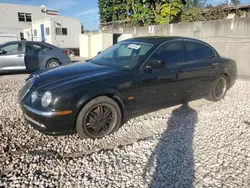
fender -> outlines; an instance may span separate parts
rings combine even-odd
[[[76,108],[79,110],[86,104],[91,100],[94,98],[99,97],[97,96],[107,95],[107,96],[111,95],[121,103],[123,108],[124,108],[123,98],[121,94],[115,89],[111,88],[107,88],[105,89],[101,89],[96,91],[92,91],[83,95],[77,103]]]

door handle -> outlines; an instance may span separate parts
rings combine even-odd
[[[24,57],[22,56],[24,55],[21,54],[17,55],[17,57]]]

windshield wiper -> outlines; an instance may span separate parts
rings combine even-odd
[[[89,59],[84,61],[89,62],[90,62],[94,64],[104,66],[106,64],[97,63],[92,60],[93,59]]]

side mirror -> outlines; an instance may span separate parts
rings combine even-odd
[[[96,54],[98,55],[102,52],[100,51]]]
[[[0,55],[1,55],[8,53],[4,50],[0,50]]]
[[[165,62],[162,60],[153,60],[150,62],[150,66],[153,68],[151,69],[161,69],[165,66]]]

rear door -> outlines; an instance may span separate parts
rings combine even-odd
[[[12,42],[14,43],[9,43],[4,45],[0,47],[0,50],[3,50],[5,53],[1,55],[0,56],[0,70],[4,71],[19,70],[24,70],[26,69],[24,61],[25,48],[25,44],[21,42]]]
[[[205,94],[208,92],[210,83],[213,81],[217,73],[218,69],[218,65],[215,60],[216,58],[216,54],[214,50],[209,46],[204,43],[198,41],[188,40],[183,40],[184,46],[184,60],[183,64],[179,67],[178,74],[178,79],[181,80],[185,80],[185,90],[183,94],[184,95],[189,98],[194,98]]]
[[[141,70],[136,74],[137,80],[137,91],[138,89],[137,96],[137,103],[138,107],[147,105],[146,106],[159,103],[165,104],[177,102],[180,100],[180,95],[182,88],[184,84],[177,80],[177,72],[179,64],[183,63],[183,43],[179,40],[175,41],[171,41],[163,43],[149,58],[143,66]],[[150,72],[145,71],[147,66],[150,66],[150,62],[157,60],[163,60],[165,63],[165,67],[161,69],[157,70],[154,69]]]

